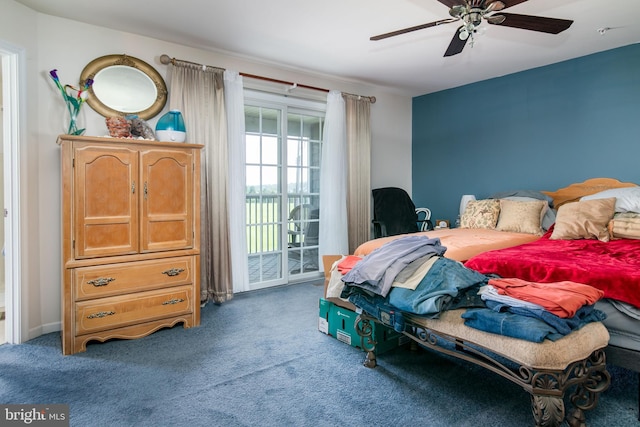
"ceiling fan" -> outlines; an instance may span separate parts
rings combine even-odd
[[[419,30],[459,21],[463,24],[458,28],[445,53],[444,57],[456,55],[461,52],[469,39],[473,42],[474,35],[483,19],[491,24],[542,32],[553,34],[557,34],[569,28],[574,21],[569,20],[508,13],[495,13],[529,0],[436,0],[450,8],[449,13],[452,17],[371,37],[370,40],[375,41]]]

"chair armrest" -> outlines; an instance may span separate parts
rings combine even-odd
[[[387,236],[387,231],[385,223],[382,221],[376,220],[372,220],[372,222],[374,229],[374,238],[385,237]]]
[[[431,220],[431,213],[430,209],[426,208],[416,208],[415,210],[418,217],[418,222],[421,224],[419,228],[420,231],[426,231],[433,230],[433,224]]]

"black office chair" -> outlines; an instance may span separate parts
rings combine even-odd
[[[373,214],[374,238],[431,230],[434,228],[430,218],[432,214],[428,208],[417,208],[406,191],[400,188],[394,187],[386,187],[372,190],[373,198]]]

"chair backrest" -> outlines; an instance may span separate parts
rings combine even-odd
[[[385,224],[387,235],[394,235],[417,232],[418,228],[417,222],[418,218],[415,209],[415,205],[406,191],[400,188],[394,187],[385,187],[372,190],[373,198],[373,220],[382,222]]]
[[[311,221],[307,223],[306,229],[304,231],[304,244],[307,246],[311,246],[318,245],[319,241],[319,222],[317,221],[319,218],[319,209],[314,207],[311,211],[309,218]]]
[[[288,219],[293,222],[294,228],[295,226],[296,231],[302,231],[303,226],[301,226],[301,222],[309,219],[311,215],[311,211],[314,209],[313,205],[309,204],[302,204],[296,206],[290,211]]]
[[[318,244],[319,228],[318,217],[319,219],[319,209],[311,204],[302,204],[294,207],[291,211],[288,218],[293,224],[295,233],[298,233],[299,237],[299,243],[302,243],[307,246]]]

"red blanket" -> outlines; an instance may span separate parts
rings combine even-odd
[[[509,248],[485,252],[469,259],[464,265],[485,274],[495,274],[507,278],[517,278],[529,281],[547,283],[567,280],[590,285],[603,291],[604,297],[618,300],[640,307],[640,240],[624,239],[602,242],[598,240],[549,240],[552,229],[537,241]]]

